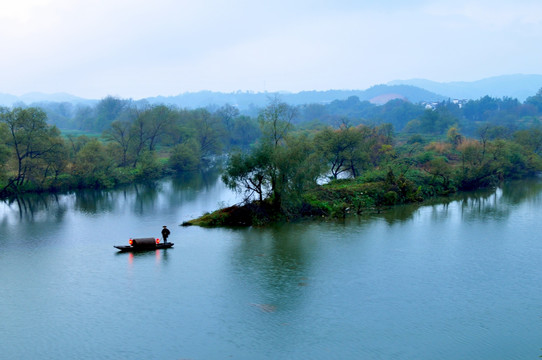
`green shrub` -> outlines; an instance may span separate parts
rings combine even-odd
[[[389,191],[385,193],[384,198],[384,204],[387,205],[394,205],[398,202],[399,196],[395,191]]]

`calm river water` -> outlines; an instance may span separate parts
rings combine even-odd
[[[446,204],[398,208],[389,213],[336,221],[312,221],[265,228],[233,229],[211,229],[177,226],[182,222],[237,200],[214,175],[162,181],[155,187],[138,185],[115,191],[87,191],[54,196],[31,196],[9,203],[0,203],[0,359],[421,359],[538,359],[542,352],[542,180],[515,182],[493,192],[478,193],[451,200]],[[158,237],[163,224],[172,230],[173,249],[137,254],[117,253],[112,245],[126,245],[129,237]]]

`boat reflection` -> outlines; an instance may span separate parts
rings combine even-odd
[[[129,252],[122,252],[120,251],[115,253],[116,256],[126,256],[128,260],[128,265],[133,266],[136,261],[140,261],[151,259],[149,258],[154,257],[156,265],[162,264],[168,261],[168,249],[158,249],[156,250],[147,251]]]

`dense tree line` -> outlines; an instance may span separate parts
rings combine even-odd
[[[399,99],[393,100],[379,106],[353,96],[345,100],[336,100],[327,104],[308,104],[299,107],[299,116],[295,123],[306,128],[328,126],[337,127],[345,123],[352,125],[377,125],[386,123],[393,124],[395,131],[428,134],[445,134],[450,126],[461,128],[462,132],[469,136],[476,136],[479,128],[489,125],[508,129],[510,133],[514,131],[540,125],[540,118],[542,114],[542,89],[538,93],[528,98],[522,103],[512,98],[494,98],[486,96],[476,100],[462,101],[455,101],[449,100],[431,104],[415,104]]]
[[[510,98],[498,99],[487,97],[462,103],[443,101],[430,108],[395,99],[380,107],[353,97],[323,105],[291,106],[274,97],[254,118],[241,114],[234,105],[192,110],[107,97],[93,105],[50,104],[42,107],[0,108],[0,190],[3,196],[18,192],[84,187],[107,187],[128,182],[159,177],[169,173],[198,169],[209,165],[215,158],[231,152],[224,179],[230,187],[246,190],[247,199],[252,196],[260,201],[268,200],[274,208],[295,208],[303,202],[299,194],[327,178],[336,179],[347,177],[358,179],[371,175],[376,179],[388,179],[410,173],[430,174],[438,186],[428,186],[424,191],[438,193],[487,185],[499,178],[530,173],[538,169],[538,157],[541,150],[539,121],[542,113],[542,90],[522,103]],[[94,136],[62,135],[58,128],[91,131]]]
[[[476,136],[479,127],[488,125],[497,126],[514,131],[538,125],[540,116],[542,116],[542,92],[540,91],[522,102],[514,98],[495,98],[487,96],[474,100],[448,100],[437,103],[413,103],[400,99],[391,100],[383,105],[376,105],[368,101],[362,101],[356,96],[352,96],[347,99],[334,101],[327,103],[311,103],[295,106],[298,116],[292,121],[295,126],[306,128],[322,128],[326,126],[338,127],[342,124],[353,126],[363,124],[369,126],[384,124],[392,124],[396,132],[435,134],[445,134],[450,126],[458,127],[465,135]],[[109,96],[93,104],[49,103],[40,103],[31,106],[41,108],[46,112],[49,123],[61,129],[72,129],[100,133],[109,128],[112,122],[125,117],[135,109],[144,110],[152,107],[144,100],[136,101]],[[235,132],[228,118],[240,116],[256,117],[261,109],[254,107],[245,113],[239,113],[238,109],[232,106],[226,105],[227,110],[210,107],[206,110],[222,118],[229,131],[238,139],[242,138],[243,131]],[[23,103],[18,107],[25,107]]]
[[[329,126],[318,130],[296,130],[293,125],[297,109],[275,100],[259,115],[263,136],[249,152],[234,152],[229,159],[222,179],[227,185],[245,194],[244,216],[229,215],[232,219],[240,218],[245,225],[247,216],[255,222],[265,222],[278,214],[290,216],[306,213],[330,214],[339,209],[361,209],[419,201],[430,196],[450,194],[458,190],[467,190],[497,185],[501,180],[532,175],[542,170],[542,128],[538,127],[514,131],[509,128],[506,136],[499,136],[495,126],[487,124],[479,128],[477,138],[463,136],[456,122],[441,120],[455,118],[450,110],[425,112],[420,122],[431,136],[418,134],[396,138],[392,124],[353,126],[343,123],[338,127]],[[447,130],[446,135],[435,138],[436,128],[441,126]],[[204,221],[211,223],[216,220],[211,213]],[[247,206],[252,210],[246,214]]]
[[[6,196],[23,192],[74,188],[79,187],[109,187],[138,180],[154,179],[169,173],[199,169],[208,166],[214,159],[233,147],[246,147],[261,135],[256,120],[241,116],[237,110],[228,105],[211,112],[205,109],[188,110],[162,106],[134,106],[114,98],[106,98],[97,105],[92,123],[104,132],[95,136],[63,136],[57,127],[48,124],[46,112],[39,108],[31,107],[0,108],[0,196]]]

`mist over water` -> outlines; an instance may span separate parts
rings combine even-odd
[[[313,220],[264,228],[214,229],[176,226],[184,221],[240,200],[213,175],[164,180],[155,186],[137,185],[114,191],[85,191],[66,194],[28,196],[0,204],[0,354],[7,359],[228,359],[388,359],[392,358],[413,359],[534,359],[542,355],[542,266],[542,225],[538,217],[542,208],[542,181],[532,180],[511,183],[498,190],[479,192],[452,198],[445,204],[398,207],[384,214],[349,218],[344,221]],[[174,249],[135,254],[117,253],[112,245],[125,245],[130,237],[159,237],[162,225],[169,225]]]

